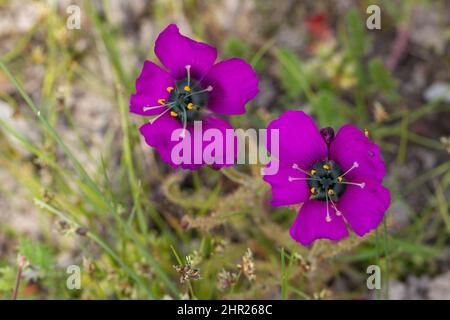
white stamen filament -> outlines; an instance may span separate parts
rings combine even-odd
[[[319,179],[313,178],[303,178],[293,177],[289,176],[288,179],[289,182],[296,181],[320,181]]]
[[[180,136],[183,138],[185,137],[186,130],[187,124],[187,115],[186,110],[187,109],[183,108],[183,130]]]
[[[174,107],[176,105],[173,105],[171,106],[165,110],[160,114],[156,117],[150,120],[149,121],[150,124],[152,124],[158,119]]]
[[[326,193],[326,219],[325,217],[326,222],[331,222],[331,220],[332,220],[330,215],[329,213],[328,198],[328,193]]]
[[[299,167],[299,165],[295,163],[292,166],[292,168],[301,172],[311,177],[313,176],[308,172]]]

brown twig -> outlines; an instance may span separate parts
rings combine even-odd
[[[389,70],[393,70],[395,68],[403,54],[407,46],[408,41],[409,37],[409,30],[405,28],[399,28],[397,31],[397,36],[394,43],[389,56],[386,62],[386,66]]]
[[[414,7],[410,7],[406,15],[405,23],[404,23],[397,27],[397,35],[395,39],[389,56],[386,61],[386,66],[389,70],[393,71],[402,57],[407,47],[410,35],[410,30],[413,17],[414,17],[415,11]]]
[[[18,269],[14,290],[12,296],[12,300],[17,300],[20,284],[21,279],[23,270],[27,262],[27,258],[25,256],[21,256],[20,259]]]

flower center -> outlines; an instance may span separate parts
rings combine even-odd
[[[332,200],[337,201],[340,195],[344,192],[346,187],[345,180],[343,176],[343,171],[335,162],[330,160],[316,162],[310,169],[311,179],[307,181],[313,199],[323,201],[327,201],[327,198],[331,198]]]
[[[170,96],[165,104],[172,108],[170,114],[174,117],[178,119],[183,123],[188,123],[200,119],[200,109],[206,104],[209,90],[202,90],[198,83],[187,78],[176,82],[176,88],[169,87]]]
[[[359,167],[358,162],[354,162],[352,166],[345,172],[332,160],[326,160],[317,162],[311,167],[309,171],[303,170],[298,164],[293,163],[292,168],[301,172],[307,176],[305,177],[288,177],[288,181],[306,181],[310,189],[311,199],[322,201],[326,202],[326,221],[329,222],[332,220],[329,209],[330,204],[335,211],[337,217],[342,215],[341,211],[337,208],[336,203],[345,190],[347,185],[353,185],[361,188],[365,188],[365,182],[359,182],[361,183],[347,181],[344,177],[353,170]]]
[[[187,125],[188,122],[192,122],[200,118],[200,108],[206,104],[209,91],[210,93],[213,89],[212,85],[204,89],[200,87],[199,83],[191,78],[190,72],[191,66],[186,64],[186,78],[176,82],[175,87],[167,87],[166,89],[170,94],[168,100],[162,99],[158,99],[158,106],[146,106],[142,109],[145,111],[154,109],[165,108],[159,115],[149,121],[150,123],[154,123],[155,121],[166,113],[170,111],[170,115],[180,120],[183,124],[183,131],[182,135],[184,138]]]

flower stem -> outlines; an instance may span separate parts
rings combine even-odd
[[[384,246],[385,264],[386,271],[385,272],[385,299],[389,299],[389,274],[390,270],[389,261],[388,236],[387,217],[385,217],[383,221],[384,242]]]
[[[195,294],[191,283],[189,279],[187,282],[188,289],[192,300],[197,300],[197,298]]]
[[[222,167],[220,171],[228,178],[233,181],[239,184],[246,185],[248,184],[249,178],[248,176],[242,173],[231,167]]]

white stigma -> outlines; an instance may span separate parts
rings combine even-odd
[[[185,96],[185,98],[198,94],[206,92],[210,92],[214,89],[213,88],[210,84],[207,88],[196,92],[193,92]]]
[[[187,65],[185,66],[187,73],[187,85],[190,86],[190,73],[191,65]]]
[[[356,162],[353,162],[352,166],[343,174],[340,176],[343,177],[347,174],[349,173],[353,170],[359,167],[359,163],[355,161]]]
[[[341,216],[342,214],[342,212],[337,209],[336,205],[332,199],[331,196],[329,198],[333,207],[334,208],[336,212],[336,216]]]
[[[304,170],[301,168],[300,167],[298,164],[294,163],[293,165],[292,163],[292,168],[301,172],[311,177],[313,176],[308,172]]]
[[[366,184],[364,183],[366,182],[357,183],[353,182],[349,182],[345,181],[346,182],[339,182],[342,184],[350,185],[354,185],[360,187],[362,189],[364,189]]]
[[[174,107],[176,105],[172,105],[157,116],[154,118],[150,120],[149,121],[150,124],[152,124],[158,119]]]
[[[156,106],[147,106],[143,107],[143,111],[145,112],[151,110],[157,109],[159,108],[166,107],[166,105],[160,105]]]

